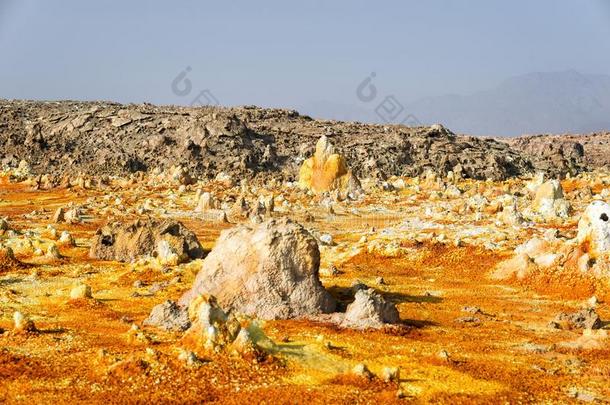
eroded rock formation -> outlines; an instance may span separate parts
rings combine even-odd
[[[224,309],[264,319],[284,319],[331,312],[335,309],[335,301],[320,283],[319,276],[320,254],[316,240],[300,225],[288,219],[269,220],[254,226],[241,225],[222,233],[214,248],[206,258],[191,290],[180,299],[180,305],[188,306],[192,300],[201,295],[213,295]]]
[[[531,172],[534,168],[530,160],[504,143],[495,140],[456,135],[439,125],[431,127],[412,127],[315,120],[291,110],[267,109],[252,107],[227,108],[213,107],[191,108],[94,102],[49,102],[0,100],[0,147],[3,152],[0,165],[18,166],[24,158],[22,173],[62,175],[68,173],[123,175],[139,171],[151,172],[156,168],[169,172],[174,182],[187,185],[197,177],[212,179],[220,172],[229,173],[236,178],[246,178],[265,181],[271,178],[296,181],[303,161],[312,156],[315,141],[327,133],[337,148],[342,151],[344,162],[358,178],[420,175],[430,169],[443,176],[458,167],[461,177],[498,180]]]
[[[610,250],[610,204],[602,201],[593,201],[586,209],[579,221],[577,240],[588,254],[593,258],[597,258]]]
[[[160,261],[175,264],[203,257],[203,250],[196,236],[181,223],[177,221],[150,219],[148,220],[139,220],[129,223],[114,223],[103,227],[98,230],[92,240],[90,251],[90,258],[128,262],[142,256],[157,257]]]
[[[314,155],[303,163],[299,173],[299,185],[304,188],[318,193],[336,190],[349,196],[354,197],[363,192],[359,181],[348,168],[345,158],[340,154],[336,152],[334,147],[330,141],[326,136],[322,136],[317,142]]]
[[[548,220],[556,218],[566,218],[569,213],[570,207],[569,203],[565,199],[562,187],[558,180],[549,180],[538,187],[536,191],[532,207],[535,214],[539,215],[544,219]]]

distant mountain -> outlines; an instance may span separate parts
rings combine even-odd
[[[481,91],[468,95],[448,95],[423,98],[410,103],[404,103],[404,115],[412,114],[423,124],[440,123],[457,133],[487,136],[515,136],[525,134],[556,133],[586,133],[603,130],[610,130],[610,76],[586,74],[571,70],[562,72],[540,73],[533,73],[510,78],[491,90]],[[297,107],[300,112],[319,118],[378,123],[383,122],[374,110],[375,105],[352,105],[321,101],[317,101]]]
[[[441,123],[455,132],[482,135],[514,136],[524,134],[547,133],[585,133],[599,130],[610,129],[610,76],[582,74],[572,70],[563,72],[545,73],[533,73],[510,78],[492,90],[482,91],[467,96],[453,95],[425,98],[406,105],[406,109],[424,123]]]

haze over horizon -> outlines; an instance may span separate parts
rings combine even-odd
[[[71,0],[55,4],[32,0],[0,0],[0,98],[99,100],[187,105],[207,103],[292,108],[317,117],[377,122],[440,122],[455,131],[480,135],[514,135],[543,132],[583,132],[610,128],[610,103],[608,99],[610,78],[610,2],[600,0],[575,3],[569,0],[501,3],[477,0],[465,7],[457,1],[443,0],[416,2],[383,1],[372,4],[362,1],[289,3],[279,1],[218,3],[186,1],[182,7],[158,1],[125,3],[114,1],[87,5]],[[362,94],[357,87],[371,77]],[[369,97],[370,84],[374,86],[376,97]],[[390,96],[390,104],[381,105]]]

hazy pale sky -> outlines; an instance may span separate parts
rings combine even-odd
[[[425,96],[449,93],[468,93],[494,86],[508,77],[530,72],[575,69],[584,73],[610,73],[610,0],[543,0],[493,1],[489,0],[363,1],[350,0],[318,1],[86,1],[0,0],[0,98],[59,99],[100,99],[128,102],[189,104],[200,90],[208,89],[223,105],[252,104],[264,106],[293,107],[319,100],[357,104],[355,88],[371,71],[376,73],[376,85],[407,101]],[[172,80],[187,67],[192,90],[182,97],[172,91]]]

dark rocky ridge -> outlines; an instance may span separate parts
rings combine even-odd
[[[237,108],[156,106],[150,104],[128,105],[106,102],[49,102],[0,100],[0,164],[16,166],[22,158],[28,162],[36,173],[50,173],[125,174],[182,164],[195,175],[210,178],[223,171],[240,178],[296,180],[301,162],[312,154],[318,137],[325,133],[346,157],[349,165],[359,177],[383,177],[393,175],[419,175],[430,169],[438,173],[446,173],[460,163],[465,177],[500,179],[528,174],[539,168],[528,154],[524,154],[497,140],[456,135],[440,126],[411,128],[397,125],[377,125],[346,122],[315,120],[289,110],[242,107]]]

